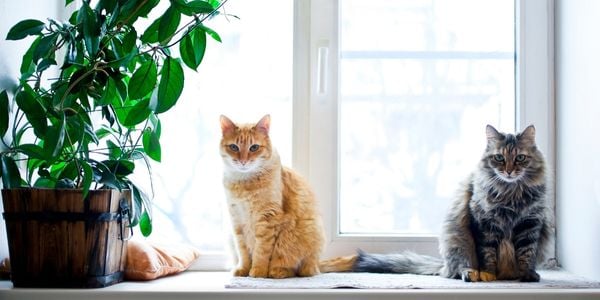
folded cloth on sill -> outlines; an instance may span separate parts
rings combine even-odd
[[[326,273],[311,277],[299,278],[275,279],[243,277],[233,277],[225,287],[235,289],[321,289],[344,288],[371,289],[503,289],[507,288],[518,289],[561,288],[567,289],[574,288],[600,288],[600,282],[587,279],[562,270],[541,270],[537,272],[542,276],[540,282],[528,283],[512,281],[478,282],[471,283],[460,280],[444,278],[439,276],[431,276],[407,274],[385,274],[363,273]]]
[[[185,270],[199,257],[200,253],[195,247],[184,244],[162,244],[154,243],[142,240],[129,240],[127,246],[127,258],[125,270],[125,279],[138,281],[145,280],[151,280],[169,275],[173,275],[181,272]]]

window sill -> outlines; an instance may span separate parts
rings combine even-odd
[[[505,299],[509,297],[517,299],[521,298],[536,299],[600,299],[600,289],[461,289],[389,289],[385,290],[367,289],[280,289],[258,290],[228,289],[224,287],[231,275],[226,272],[185,272],[181,274],[148,282],[126,282],[99,289],[35,289],[13,288],[11,281],[0,281],[0,299],[6,300],[21,299],[65,300],[74,299],[96,300],[105,299],[142,299],[146,300],[159,299],[241,299],[245,300],[262,299],[363,299],[368,296],[380,299],[443,299],[454,298],[463,300],[472,299]]]

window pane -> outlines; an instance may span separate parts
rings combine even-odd
[[[188,242],[205,251],[222,251],[228,247],[227,235],[230,230],[227,219],[222,181],[222,160],[219,153],[219,143],[221,136],[219,117],[222,113],[237,122],[256,122],[267,113],[272,115],[272,139],[280,154],[284,163],[289,165],[291,158],[292,105],[291,101],[292,73],[293,1],[268,0],[260,5],[247,1],[228,1],[224,11],[240,18],[218,16],[205,24],[218,32],[224,42],[219,43],[208,37],[206,53],[197,73],[186,69],[184,92],[173,110],[161,116],[162,124],[162,163],[152,164],[155,194],[154,209],[154,231],[150,238],[162,242]],[[278,13],[270,13],[265,17],[264,6]]]
[[[340,0],[341,37],[340,70],[341,91],[340,120],[340,233],[388,233],[425,234],[438,232],[447,207],[459,184],[475,167],[485,146],[485,124],[494,124],[505,130],[513,130],[515,122],[514,2],[505,0],[403,1],[370,1]]]

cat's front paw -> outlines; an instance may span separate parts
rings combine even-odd
[[[268,270],[267,268],[259,267],[252,267],[250,270],[249,275],[250,277],[254,277],[256,278],[258,277],[263,278],[267,278],[268,276]]]
[[[480,280],[485,282],[496,281],[497,279],[496,275],[492,273],[483,271],[482,270],[479,274]]]
[[[294,270],[290,268],[276,267],[275,268],[271,268],[269,271],[269,278],[273,278],[278,279],[293,277],[295,276],[295,274]]]
[[[472,269],[464,269],[463,271],[462,269],[461,276],[462,280],[466,282],[476,282],[480,280],[479,275],[479,271]]]
[[[303,277],[307,277],[314,276],[320,274],[319,266],[317,265],[311,265],[303,264],[298,271],[298,276]]]
[[[249,270],[248,268],[240,267],[241,268],[236,268],[233,272],[233,276],[238,277],[246,277],[248,276],[250,271]]]
[[[539,282],[540,280],[540,275],[534,270],[528,270],[521,276],[519,280],[522,282]]]

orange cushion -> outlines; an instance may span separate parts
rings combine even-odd
[[[127,261],[125,271],[125,280],[150,280],[184,271],[199,257],[199,251],[195,248],[191,246],[178,244],[179,245],[165,245],[136,240],[129,240],[127,244]]]

